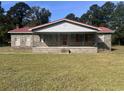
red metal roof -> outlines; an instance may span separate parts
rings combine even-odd
[[[41,25],[30,28],[29,27],[17,28],[13,30],[11,30],[7,33],[31,33],[32,31],[33,30],[44,27],[48,26],[52,24],[54,24],[58,22],[65,21],[70,22],[75,24],[84,26],[94,29],[98,30],[98,32],[103,33],[110,33],[114,32],[110,29],[105,27],[97,27],[86,24],[79,22],[74,21],[67,19],[59,19],[59,20],[51,22]]]
[[[9,31],[9,33],[14,33],[12,32],[17,33],[29,33],[33,31],[29,30],[31,28],[27,27],[22,27],[24,28],[17,28]]]
[[[105,27],[99,27],[100,32],[104,32],[102,33],[109,32],[114,32],[110,29]]]

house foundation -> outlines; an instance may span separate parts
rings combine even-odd
[[[68,53],[66,54],[73,53],[97,53],[97,47],[33,47],[32,50],[32,52],[37,53],[58,53],[56,54],[61,53],[59,54],[64,53]]]

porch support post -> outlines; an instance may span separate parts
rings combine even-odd
[[[32,39],[33,37],[32,41],[32,45],[34,48],[34,33],[32,33]]]
[[[98,44],[97,37],[97,33],[95,33],[95,46],[96,48]]]
[[[85,47],[85,31],[84,34],[84,44],[83,44]]]
[[[58,32],[57,34],[57,40],[58,38],[57,43],[59,47],[59,45],[60,37]]]
[[[67,33],[67,39],[66,43],[67,41],[67,45],[68,47],[69,39],[69,33]]]

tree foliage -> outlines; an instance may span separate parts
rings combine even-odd
[[[79,17],[76,17],[75,14],[71,13],[69,14],[68,14],[65,18],[76,21],[79,21]]]
[[[36,7],[32,7],[31,10],[31,20],[29,24],[32,26],[34,26],[44,24],[48,22],[49,22],[49,18],[51,17],[51,12],[48,10],[44,8]]]
[[[17,3],[12,7],[10,9],[7,13],[8,17],[11,17],[9,18],[13,20],[10,21],[12,21],[14,25],[19,25],[19,27],[21,27],[27,24],[28,20],[29,20],[28,17],[29,15],[30,17],[30,13],[31,9],[27,4],[23,2],[18,2],[20,3]]]
[[[107,2],[101,7],[102,11],[103,21],[106,26],[109,27],[111,26],[110,21],[112,20],[112,16],[116,7],[117,6],[113,3],[111,2]]]
[[[0,4],[0,25],[2,25],[4,21],[4,16],[5,18],[4,13],[5,12],[1,5],[1,1]]]
[[[101,6],[99,6],[96,4],[90,6],[89,10],[85,13],[84,14],[82,13],[81,17],[77,17],[74,13],[70,13],[66,16],[64,17],[71,20],[78,21],[88,24],[98,26],[103,26],[108,27],[114,30],[115,30],[115,34],[113,36],[113,41],[116,43],[120,44],[124,44],[124,2],[119,2],[116,4],[115,4],[111,2],[107,2]],[[47,9],[45,8],[41,8],[37,6],[31,7],[27,4],[23,2],[19,2],[17,3],[13,6],[6,12],[4,10],[1,5],[1,1],[0,4],[0,44],[3,43],[4,43],[10,40],[9,34],[7,34],[7,30],[8,31],[15,28],[17,24],[19,27],[28,26],[26,25],[33,26],[44,24],[48,22],[50,18],[52,13]]]
[[[112,20],[110,22],[111,24],[111,28],[114,29],[115,29],[116,33],[115,31],[114,38],[115,42],[117,42],[119,44],[124,44],[124,2],[119,2],[117,5],[115,10],[112,16]]]
[[[82,22],[86,22],[85,23],[97,26],[108,26],[111,24],[109,23],[110,21],[115,8],[115,4],[111,2],[107,2],[102,6],[101,7],[96,4],[92,5],[88,11],[80,17],[80,21]]]
[[[91,25],[99,26],[101,23],[104,23],[101,21],[102,20],[102,11],[101,11],[101,7],[98,6],[97,4],[95,4],[91,6],[87,13],[83,14],[80,19],[81,20],[81,22],[84,22]],[[83,21],[84,20],[84,21]]]
[[[5,12],[1,5],[1,1],[0,4],[0,46],[3,42],[3,39],[6,39],[4,38],[5,36],[5,32],[6,34],[5,27],[5,15],[4,14]]]

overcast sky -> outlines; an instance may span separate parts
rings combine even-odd
[[[67,14],[72,13],[76,14],[76,16],[80,16],[88,10],[90,6],[94,4],[98,4],[100,6],[104,4],[106,2],[104,1],[26,1],[25,3],[29,4],[28,5],[32,7],[33,6],[38,6],[42,8],[46,8],[50,10],[52,13],[52,15],[50,19],[51,21],[56,20],[62,18],[64,18]],[[2,1],[2,7],[7,11],[11,6],[15,5],[16,2],[17,4],[17,1]],[[113,3],[118,3],[116,2],[115,2]]]

